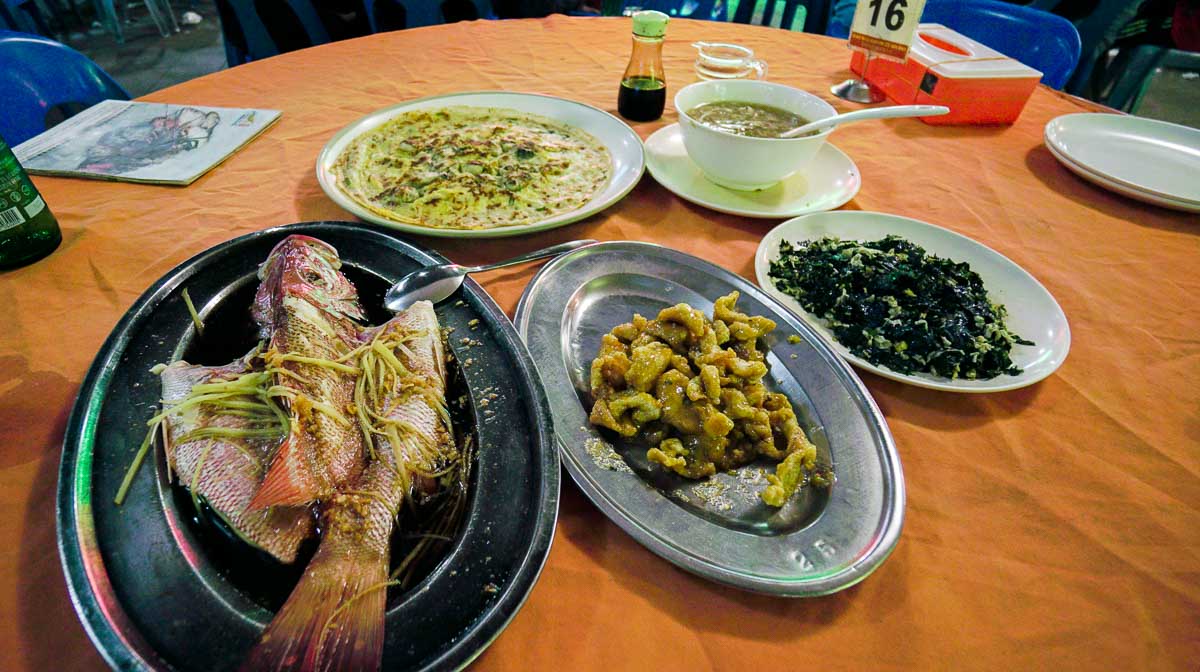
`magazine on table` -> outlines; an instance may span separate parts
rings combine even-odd
[[[67,176],[172,185],[188,185],[237,151],[279,119],[281,111],[106,100],[13,148],[14,154],[29,174]]]

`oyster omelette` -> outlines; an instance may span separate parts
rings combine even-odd
[[[338,157],[333,168],[339,188],[360,205],[381,217],[407,224],[433,228],[488,229],[534,223],[582,207],[607,183],[612,168],[608,150],[595,138],[580,129],[538,115],[508,109],[461,106],[406,112],[355,138]]]

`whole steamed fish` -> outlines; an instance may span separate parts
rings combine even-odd
[[[284,418],[265,395],[267,374],[252,372],[250,364],[256,351],[241,360],[222,367],[198,366],[179,361],[163,368],[160,374],[162,386],[164,450],[172,472],[181,484],[190,490],[195,500],[202,497],[240,538],[286,563],[294,562],[300,543],[314,534],[315,520],[308,508],[273,508],[250,511],[248,507],[284,435]]]
[[[379,668],[382,652],[391,537],[402,503],[415,489],[425,491],[435,488],[437,476],[462,473],[445,405],[444,351],[436,315],[430,302],[419,302],[380,328],[364,331],[356,398],[370,434],[370,461],[359,479],[327,500],[323,508],[322,541],[306,572],[243,665],[242,670],[371,670]]]
[[[365,451],[352,402],[357,370],[345,357],[359,343],[360,327],[355,321],[363,318],[355,287],[338,271],[342,264],[334,247],[308,236],[293,235],[278,243],[259,270],[260,283],[251,312],[269,349],[263,354],[290,415],[290,429],[250,506],[254,508],[283,505],[301,505],[329,497],[359,479],[365,464]]]

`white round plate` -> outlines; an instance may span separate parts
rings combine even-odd
[[[1177,201],[1185,201],[1200,207],[1200,130],[1160,121],[1121,114],[1077,113],[1056,117],[1045,126],[1044,137],[1046,145],[1063,157],[1095,174],[1134,189]]]
[[[632,190],[643,174],[645,163],[643,147],[639,137],[629,126],[615,116],[590,105],[546,95],[495,91],[491,92],[467,92],[429,97],[410,101],[376,111],[348,125],[332,137],[318,157],[316,167],[318,181],[327,195],[342,207],[363,220],[415,234],[440,237],[487,238],[514,236],[555,228],[580,220],[601,211],[620,200]],[[607,183],[583,207],[533,223],[488,229],[461,229],[425,227],[402,223],[381,216],[361,206],[338,187],[332,168],[338,156],[358,136],[403,113],[421,109],[438,108],[452,105],[503,108],[540,115],[578,128],[592,135],[609,150],[612,172]]]
[[[685,200],[719,212],[757,218],[784,218],[834,209],[846,203],[856,195],[861,187],[862,181],[858,168],[846,154],[827,142],[807,169],[768,189],[755,192],[730,190],[710,182],[687,155],[679,125],[672,124],[655,132],[645,141],[647,170],[661,185]]]
[[[812,214],[783,222],[765,236],[757,249],[755,267],[758,283],[763,289],[799,315],[831,341],[835,350],[854,365],[887,378],[927,388],[955,392],[981,393],[1006,391],[1031,385],[1050,375],[1065,361],[1070,347],[1070,330],[1065,314],[1050,293],[1033,277],[1006,257],[979,243],[952,231],[916,220],[889,214],[855,211]],[[888,235],[897,235],[924,248],[929,253],[958,262],[966,262],[983,280],[991,300],[1008,308],[1007,326],[1024,338],[1034,342],[1033,346],[1013,345],[1011,360],[1024,371],[1016,376],[1003,375],[987,380],[950,379],[926,374],[904,374],[871,363],[852,354],[835,339],[822,320],[804,310],[796,300],[776,288],[768,273],[771,261],[778,259],[780,242],[786,240],[792,243],[829,236],[862,241],[878,240]]]
[[[1069,170],[1084,179],[1092,182],[1101,187],[1140,201],[1173,209],[1189,212],[1200,212],[1200,203],[1194,203],[1174,199],[1137,189],[1108,179],[1076,163],[1058,152],[1053,145],[1047,144],[1047,150]]]

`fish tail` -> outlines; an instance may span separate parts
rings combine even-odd
[[[319,494],[310,479],[301,476],[304,470],[293,468],[293,463],[301,457],[298,453],[303,449],[300,444],[300,440],[294,432],[288,436],[280,445],[262,482],[247,506],[247,510],[257,510],[272,506],[299,506],[308,504],[317,499]]]
[[[324,542],[300,581],[240,668],[244,672],[291,670],[311,671],[326,670],[377,670],[381,662],[387,589],[387,556],[374,553],[343,553]]]

